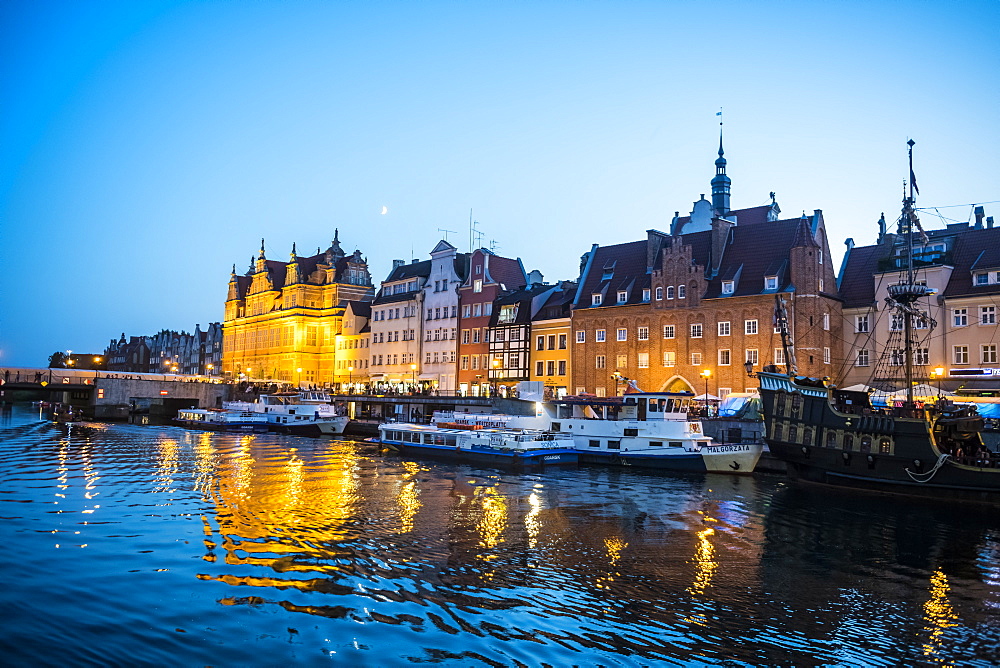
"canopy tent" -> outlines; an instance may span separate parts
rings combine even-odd
[[[710,401],[716,401],[720,398],[711,394],[702,394],[693,397],[693,400],[700,401],[705,401],[706,399]]]

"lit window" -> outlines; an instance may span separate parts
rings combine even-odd
[[[638,353],[638,361],[637,363],[639,368],[649,368],[649,353]]]
[[[676,364],[676,353],[671,351],[667,351],[663,353],[663,367],[674,367]]]

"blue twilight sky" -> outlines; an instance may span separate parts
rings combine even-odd
[[[88,1],[8,0],[0,5],[0,252],[4,274],[0,296],[0,365],[43,365],[52,351],[101,352],[111,338],[220,321],[231,266],[244,273],[263,236],[271,259],[287,259],[293,241],[303,256],[327,247],[337,227],[345,250],[362,249],[377,283],[387,275],[393,258],[424,258],[442,234],[468,251],[470,208],[488,245],[555,280],[576,278],[580,255],[592,246],[640,240],[648,228],[667,230],[674,211],[688,212],[700,193],[709,193],[718,142],[717,109],[724,108],[725,140],[734,209],[764,204],[772,190],[787,217],[822,208],[838,260],[846,237],[870,245],[880,211],[895,219],[906,169],[905,140],[915,137],[920,206],[937,206],[948,219],[968,220],[972,204],[1000,200],[995,159],[1000,148],[1000,2],[440,2]],[[986,210],[1000,216],[1000,202]]]

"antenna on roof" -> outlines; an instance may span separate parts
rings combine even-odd
[[[496,252],[497,248],[501,247],[500,246],[498,242],[494,239],[491,239],[490,243],[489,244],[489,248],[491,252]]]
[[[444,233],[444,239],[447,243],[448,239],[447,234],[452,233],[457,233],[454,231],[441,228],[437,228],[437,231]]]

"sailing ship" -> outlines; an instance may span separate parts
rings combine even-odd
[[[881,409],[872,405],[868,392],[837,388],[827,380],[796,376],[794,352],[783,301],[776,295],[775,319],[785,351],[786,373],[771,365],[758,373],[765,426],[765,440],[772,454],[786,463],[791,477],[813,482],[931,496],[1000,502],[1000,455],[985,446],[982,439],[983,421],[973,406],[961,406],[944,399],[924,404],[914,399],[913,339],[917,330],[934,326],[914,303],[934,293],[915,276],[913,246],[915,233],[923,234],[916,216],[912,164],[912,140],[908,141],[911,176],[908,195],[904,194],[898,233],[905,239],[905,266],[899,283],[889,286],[886,307],[902,335],[902,353],[887,350],[905,369],[905,400]]]

